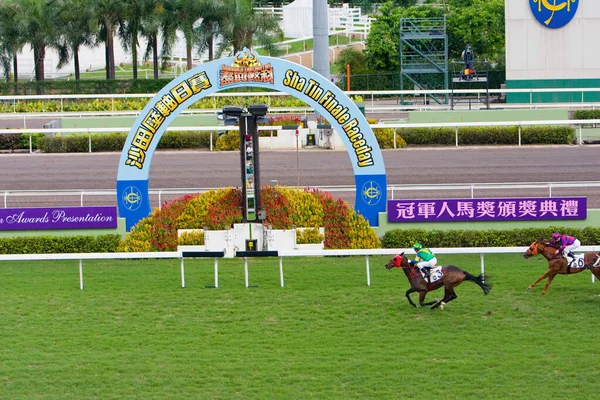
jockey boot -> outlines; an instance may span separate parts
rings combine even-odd
[[[430,271],[431,267],[423,267],[422,270],[424,277],[429,283],[430,280]]]
[[[571,266],[573,265],[571,264],[575,261],[575,257],[573,253],[571,252],[570,251],[567,255],[568,265]]]

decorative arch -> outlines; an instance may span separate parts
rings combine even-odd
[[[351,99],[334,84],[315,72],[298,64],[272,57],[261,57],[246,49],[235,56],[212,61],[188,71],[173,80],[151,99],[135,121],[127,137],[118,166],[117,187],[117,202],[120,216],[126,219],[127,231],[151,212],[148,183],[151,163],[154,152],[164,132],[178,114],[203,97],[222,90],[239,87],[261,87],[287,93],[309,104],[320,114],[326,117],[340,135],[349,154],[355,177],[356,191],[355,210],[364,216],[372,226],[378,225],[378,213],[386,210],[387,186],[384,162],[378,143],[365,117]]]

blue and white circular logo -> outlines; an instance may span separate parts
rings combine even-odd
[[[361,189],[361,196],[365,204],[372,206],[378,204],[382,197],[382,193],[381,186],[377,182],[373,181],[369,181],[364,183]]]
[[[578,8],[579,0],[529,0],[531,10],[534,16],[543,26],[554,29],[560,28],[568,24],[574,16]]]
[[[141,192],[138,188],[133,186],[128,186],[122,193],[121,199],[124,207],[130,211],[134,211],[141,207],[143,197]]]

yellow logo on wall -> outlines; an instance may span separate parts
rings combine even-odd
[[[235,55],[233,63],[230,66],[222,65],[219,74],[219,87],[246,82],[274,83],[274,78],[273,69],[270,63],[263,65],[258,59],[257,54],[247,49],[244,49]]]
[[[549,28],[555,29],[560,28],[568,24],[574,16],[578,8],[579,0],[530,0],[530,7],[535,17],[540,23]]]

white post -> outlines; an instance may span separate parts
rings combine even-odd
[[[367,286],[371,287],[370,286],[370,268],[369,259],[369,255],[366,255],[366,264],[367,282]]]
[[[457,148],[458,146],[458,132],[459,128],[460,127],[456,126],[455,131],[455,144]]]
[[[592,283],[595,283],[595,278],[594,274],[591,274],[591,277]]]
[[[484,258],[484,253],[482,253],[480,254],[481,264],[481,274],[484,275],[485,275]]]
[[[91,135],[89,127],[87,130],[88,142],[88,149],[89,153],[92,153],[91,144],[92,146],[91,141]]]
[[[83,278],[82,261],[82,259],[80,259],[79,262],[79,268],[80,286],[80,290],[82,290],[84,289]]]
[[[522,133],[521,132],[521,126],[519,123],[518,128],[518,145],[521,146],[522,142],[521,137]]]
[[[280,256],[279,258],[280,276],[280,286],[283,287],[284,287],[283,267],[283,257]]]
[[[214,262],[214,266],[215,284],[215,288],[218,288],[218,258],[215,257]]]
[[[181,262],[180,260],[181,268],[181,272],[182,288],[185,288],[185,282],[184,265],[184,259],[185,258],[181,257]]]
[[[246,257],[244,257],[244,261],[245,279],[245,287],[247,288],[249,287],[248,274],[248,262]]]
[[[582,134],[582,125],[580,125],[579,128],[579,145],[583,145]]]

